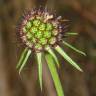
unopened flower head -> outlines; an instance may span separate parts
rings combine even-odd
[[[19,26],[19,30],[18,32],[20,37],[22,41],[27,47],[33,49],[31,50],[39,51],[44,50],[49,46],[55,47],[62,38],[61,32],[62,32],[61,16],[57,17],[52,14],[51,14],[46,10],[37,9],[33,9],[33,10],[26,12],[21,21]]]

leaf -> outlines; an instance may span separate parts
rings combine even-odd
[[[40,53],[36,53],[37,55],[38,66],[38,70],[39,80],[41,90],[42,92],[42,54]]]
[[[57,71],[57,70],[52,57],[52,56],[48,54],[44,56],[46,57],[45,58],[47,62],[49,69],[51,73],[52,78],[54,82],[54,83],[58,96],[64,96],[63,90],[61,84]]]
[[[64,59],[70,63],[68,64],[70,64],[80,71],[82,72],[83,70],[70,58],[66,53],[60,46],[56,46],[56,48],[55,48],[58,53],[62,56],[63,56]]]
[[[47,50],[50,54],[51,54],[55,61],[59,69],[60,66],[58,60],[58,59],[53,51],[49,46]]]
[[[28,51],[28,48],[25,48],[21,55],[18,63],[17,64],[16,68],[18,69],[21,65],[23,60],[24,60],[26,52]]]
[[[28,50],[26,55],[25,56],[24,60],[22,62],[21,66],[19,70],[19,74],[20,74],[26,63],[31,53],[31,50]]]
[[[87,55],[83,52],[77,49],[71,45],[64,41],[63,40],[64,45],[65,45],[75,51],[85,56]]]

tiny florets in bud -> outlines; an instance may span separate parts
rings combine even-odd
[[[21,21],[19,29],[20,29],[19,32],[22,42],[27,46],[33,50],[38,51],[46,49],[46,46],[53,46],[57,44],[60,40],[61,39],[57,39],[61,37],[59,35],[62,33],[58,30],[62,30],[62,27],[59,26],[62,26],[61,23],[60,19],[54,17],[54,15],[49,13],[44,10],[45,11],[40,11],[40,9],[38,10],[33,10],[24,15],[24,19]]]

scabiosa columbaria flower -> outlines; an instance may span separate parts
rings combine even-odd
[[[57,43],[62,39],[61,35],[62,37],[61,33],[63,30],[62,31],[62,26],[60,20],[61,20],[61,16],[60,16],[56,18],[55,18],[53,14],[49,14],[48,12],[44,10],[43,12],[43,10],[41,11],[40,9],[38,10],[35,9],[35,10],[30,11],[25,14],[21,22],[20,21],[19,30],[19,34],[22,41],[26,46],[36,52],[44,51],[48,46],[53,46],[53,47],[57,45]]]
[[[19,74],[25,65],[28,59],[32,52],[34,52],[35,53],[37,57],[38,67],[39,80],[41,89],[42,91],[42,58],[42,54],[44,54],[45,58],[43,58],[44,59],[45,59],[47,63],[53,79],[57,92],[58,96],[64,96],[62,89],[62,88],[57,72],[55,64],[54,66],[54,60],[57,65],[59,68],[59,64],[58,59],[54,52],[53,53],[54,48],[60,55],[64,57],[65,60],[69,62],[69,64],[73,65],[76,68],[80,71],[82,71],[82,70],[67,54],[60,46],[59,43],[61,43],[74,50],[77,52],[82,54],[84,55],[86,54],[81,51],[80,51],[69,44],[63,40],[64,35],[68,34],[64,32],[64,27],[62,23],[66,23],[64,22],[68,20],[62,20],[61,16],[56,17],[56,15],[52,14],[50,14],[45,8],[44,10],[38,9],[32,9],[32,10],[25,13],[18,27],[18,32],[19,36],[21,39],[22,43],[26,46],[24,50],[21,55],[20,59],[17,65],[18,70],[19,68]],[[75,34],[73,33],[69,33],[70,35]],[[46,50],[47,52],[47,53],[45,52]]]

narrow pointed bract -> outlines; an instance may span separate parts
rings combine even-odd
[[[25,65],[28,60],[28,59],[31,54],[31,50],[30,49],[27,51],[27,55],[26,53],[24,60],[22,62],[21,66],[19,70],[19,74],[20,74]]]
[[[46,55],[45,56],[46,60],[51,74],[52,78],[54,82],[54,83],[58,96],[64,96],[63,89],[61,85],[61,84],[58,74],[57,70],[52,57],[52,56],[48,54]]]
[[[85,56],[87,55],[83,52],[74,47],[68,43],[64,41],[63,40],[63,44],[75,51]]]
[[[57,57],[53,51],[49,46],[47,49],[47,50],[52,56],[54,59],[59,69],[60,65],[58,61],[58,58]]]
[[[18,69],[21,65],[25,57],[26,53],[28,50],[28,48],[25,48],[21,55],[18,63],[17,64],[16,68]]]
[[[64,36],[71,36],[78,35],[78,33],[74,32],[68,32],[64,34],[66,35]]]
[[[55,46],[57,47],[55,48],[58,53],[62,56],[63,56],[63,57],[68,63],[69,61],[69,65],[70,64],[80,71],[82,72],[83,70],[72,60],[62,48],[58,45],[59,46]]]
[[[42,92],[42,54],[40,53],[36,53],[37,55],[38,68],[38,72],[39,80],[41,90]]]

